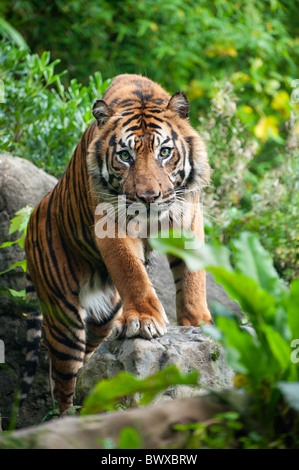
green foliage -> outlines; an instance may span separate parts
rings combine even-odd
[[[183,376],[175,366],[170,366],[155,374],[143,379],[138,379],[131,374],[121,372],[115,377],[105,380],[99,382],[89,396],[84,400],[83,407],[80,414],[84,415],[97,413],[103,411],[114,411],[123,397],[137,393],[141,393],[140,405],[146,405],[151,402],[156,395],[167,388],[168,386],[180,384],[191,385],[197,385],[198,381],[198,372],[195,371]]]
[[[10,434],[5,434],[2,439],[0,443],[0,448],[1,450],[14,449],[31,449],[30,444],[24,442],[22,438],[18,438],[13,436],[8,435]]]
[[[227,83],[218,91],[217,96],[213,99],[205,117],[200,119],[199,129],[206,142],[212,171],[212,185],[207,189],[204,200],[206,232],[208,240],[213,242],[218,241],[227,244],[242,231],[258,232],[263,246],[272,254],[276,268],[283,278],[289,281],[299,276],[299,194],[298,187],[299,155],[299,125],[297,113],[288,125],[284,144],[274,143],[261,158],[261,147],[251,132],[239,120],[236,94],[231,84]]]
[[[22,235],[19,238],[13,241],[7,242],[2,243],[1,248],[9,247],[17,243],[22,249],[24,246],[25,237],[27,232],[27,227],[30,216],[33,210],[33,208],[27,205],[15,213],[15,217],[10,221],[9,235],[18,232]]]
[[[182,251],[182,245],[190,246],[190,234],[183,234],[178,243],[172,233],[169,239],[163,239],[163,234],[151,240],[151,245],[163,253],[169,252],[181,257],[191,270],[206,269],[213,273],[215,280],[224,287],[232,299],[237,301],[247,318],[249,327],[242,326],[238,317],[219,304],[215,304],[213,309],[214,325],[202,327],[204,332],[210,335],[225,347],[227,354],[227,360],[236,373],[235,386],[244,388],[252,398],[252,412],[255,416],[258,429],[269,439],[273,439],[290,408],[298,411],[299,370],[297,362],[292,359],[291,342],[299,338],[298,303],[299,295],[299,280],[294,280],[288,290],[274,269],[271,258],[259,242],[255,234],[245,232],[233,242],[232,257],[232,264],[227,270],[227,248],[222,246],[204,246],[194,239],[193,247]],[[197,262],[190,261],[193,255]],[[214,261],[218,259],[218,266]]]
[[[118,449],[138,449],[142,448],[142,445],[141,440],[136,430],[130,427],[126,427],[121,430],[119,437],[119,440]]]
[[[33,51],[40,54],[45,50],[50,50],[54,58],[62,59],[61,70],[68,68],[71,75],[85,82],[89,75],[98,70],[105,70],[106,77],[112,77],[120,73],[142,73],[161,83],[174,92],[180,89],[187,92],[195,105],[193,117],[197,118],[199,108],[205,108],[214,91],[210,81],[228,79],[236,88],[242,104],[251,106],[253,126],[267,116],[274,118],[273,131],[269,125],[267,129],[275,136],[275,127],[284,121],[288,112],[287,106],[272,101],[278,91],[291,92],[290,81],[296,78],[299,48],[298,39],[298,28],[294,20],[296,13],[296,2],[291,5],[285,0],[253,0],[249,2],[242,1],[237,4],[231,0],[167,0],[158,3],[152,0],[135,1],[127,0],[113,2],[89,0],[54,1],[41,8],[35,0],[28,0],[12,4],[7,0],[2,1],[2,16],[21,33]]]
[[[189,435],[186,447],[189,449],[202,449],[206,448],[213,449],[227,449],[236,447],[236,433],[244,428],[243,424],[241,422],[240,415],[232,410],[221,414],[217,414],[211,419],[206,422],[200,423],[190,423],[185,425],[177,424],[173,426],[174,430],[187,433],[188,431]]]
[[[59,177],[63,172],[80,137],[92,119],[91,107],[95,99],[101,97],[110,80],[103,81],[99,70],[105,71],[105,77],[112,77],[120,73],[141,73],[159,82],[171,92],[184,90],[191,102],[191,121],[205,139],[212,168],[212,183],[205,196],[208,210],[206,228],[209,245],[202,247],[195,240],[193,249],[185,250],[185,240],[172,236],[166,243],[160,238],[151,241],[156,249],[182,257],[192,270],[206,267],[240,305],[255,333],[250,334],[231,313],[219,306],[214,306],[215,324],[208,331],[227,348],[228,359],[237,371],[236,384],[245,388],[253,397],[258,429],[249,428],[239,441],[244,448],[263,447],[274,436],[277,425],[291,415],[288,406],[297,411],[298,365],[290,360],[292,338],[298,338],[299,272],[299,194],[298,187],[299,155],[298,86],[296,82],[299,50],[297,12],[297,3],[285,0],[240,2],[229,0],[167,0],[159,4],[151,0],[114,2],[89,0],[51,1],[42,6],[35,0],[11,2],[4,0],[0,4],[0,34],[15,43],[15,47],[5,41],[0,42],[0,129],[1,150],[32,160],[38,166]],[[219,429],[218,417],[209,429],[204,425],[198,427],[201,445],[210,447],[233,446],[233,428],[242,418],[223,418]],[[272,264],[272,259],[279,274],[291,284],[288,290],[280,280]],[[236,240],[236,236],[245,231],[259,234],[260,244],[254,235],[245,234]],[[3,245],[22,244],[25,238],[21,235],[20,239]],[[131,431],[125,431],[122,439],[125,445]],[[285,445],[283,439],[277,438],[273,446]],[[119,399],[111,396],[110,407]],[[21,221],[15,220],[16,228]]]
[[[22,48],[28,48],[28,46],[24,40],[21,34],[7,22],[4,18],[0,17],[0,35],[8,39],[14,43],[18,46]]]
[[[27,231],[27,227],[30,216],[32,212],[33,208],[29,206],[27,206],[16,212],[15,217],[11,221],[9,231],[9,235],[18,232],[20,233],[20,237],[12,241],[2,243],[1,248],[9,247],[17,243],[21,248],[24,248],[24,244],[25,238]],[[25,273],[26,271],[26,260],[20,260],[22,261],[15,262],[4,271],[0,272],[0,276],[18,267],[22,268]],[[25,291],[18,292],[10,288],[9,290],[11,294],[16,297],[22,297],[25,295]]]
[[[167,0],[162,3],[145,0],[141,2],[126,0],[120,2],[71,0],[67,3],[57,0],[40,10],[34,0],[15,3],[12,9],[9,1],[2,2],[2,14],[15,28],[19,30],[34,52],[51,50],[55,58],[62,58],[63,66],[82,80],[98,69],[105,70],[109,78],[121,72],[138,73],[142,72],[172,88],[188,84],[195,93],[210,91],[210,77],[220,78],[233,76],[245,100],[251,93],[251,100],[257,106],[268,104],[276,90],[296,73],[295,65],[298,55],[297,28],[292,20],[296,7],[286,7],[284,1],[260,1],[242,2],[236,7],[233,1],[213,1]],[[43,34],[46,23],[48,34]]]
[[[267,134],[270,127],[264,126],[266,134],[254,135],[257,120],[253,116],[253,108],[239,99],[239,89],[233,77],[221,77],[217,80],[207,79],[208,92],[198,111],[195,97],[190,87],[186,90],[194,108],[195,123],[207,144],[212,171],[212,186],[207,190],[206,203],[207,213],[206,230],[208,237],[227,243],[241,230],[260,231],[262,245],[273,254],[276,269],[288,282],[298,276],[299,241],[298,237],[299,225],[299,196],[297,176],[299,165],[299,138],[298,105],[280,90],[272,96],[275,107],[280,109],[286,122],[280,137],[272,125],[272,135]],[[63,172],[80,137],[92,118],[90,109],[96,97],[101,97],[110,81],[103,81],[99,72],[89,77],[89,84],[85,87],[74,79],[67,86],[65,71],[58,73],[59,59],[51,63],[49,52],[42,52],[40,57],[2,42],[0,48],[0,71],[4,86],[5,101],[0,105],[1,149],[31,160],[38,166],[59,177]]]
[[[50,173],[60,176],[63,172],[82,134],[92,120],[91,107],[96,98],[100,98],[108,85],[110,81],[103,81],[99,71],[89,78],[88,86],[82,86],[74,78],[66,88],[60,80],[64,73],[56,74],[55,69],[59,60],[50,62],[50,52],[43,52],[41,56],[28,54],[27,50],[16,48],[2,41],[0,45],[0,75],[4,83],[4,102],[0,106],[1,150],[30,160]]]

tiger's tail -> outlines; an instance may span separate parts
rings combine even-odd
[[[26,310],[27,320],[27,333],[26,340],[27,348],[26,352],[24,370],[20,386],[20,393],[19,397],[20,401],[20,406],[24,403],[34,379],[39,358],[39,354],[42,331],[42,315],[36,303],[36,294],[29,274],[27,271],[26,278],[26,299],[29,300],[28,307]]]

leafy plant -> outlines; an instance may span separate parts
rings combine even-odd
[[[24,243],[27,231],[27,227],[30,216],[33,210],[33,208],[27,205],[19,210],[15,213],[15,217],[11,219],[9,231],[8,235],[18,232],[21,234],[20,237],[13,241],[4,242],[0,247],[1,248],[9,247],[17,243],[21,248],[24,248]]]
[[[201,423],[177,424],[173,426],[174,430],[181,432],[189,433],[189,437],[186,446],[189,449],[197,449],[201,448],[220,449],[234,448],[237,446],[236,439],[236,434],[243,429],[242,419],[238,413],[234,411],[230,411],[214,415],[211,419]]]
[[[118,448],[121,449],[138,449],[142,448],[142,443],[140,438],[136,430],[130,427],[126,427],[121,430],[119,437],[119,441]]]
[[[13,246],[13,245],[18,244],[22,248],[24,248],[24,243],[27,231],[27,227],[30,216],[33,210],[33,208],[29,206],[26,206],[16,212],[15,217],[10,221],[9,235],[19,232],[20,236],[14,240],[5,242],[0,245],[0,249]],[[26,259],[23,259],[14,263],[10,266],[4,271],[0,272],[0,275],[2,275],[13,270],[14,269],[20,267],[26,272]],[[11,294],[15,297],[25,297],[25,290],[19,291],[12,289],[8,289]]]
[[[123,397],[137,393],[141,393],[140,405],[147,405],[160,392],[172,385],[182,384],[189,385],[198,385],[198,372],[195,371],[183,376],[175,366],[170,366],[144,379],[139,379],[131,374],[123,372],[119,373],[116,377],[98,382],[92,391],[84,401],[80,415],[94,414],[103,411],[113,411],[117,406]]]
[[[22,48],[28,48],[28,46],[21,34],[7,22],[4,18],[0,17],[0,35],[8,39],[14,43],[18,46]]]
[[[261,244],[272,254],[276,269],[285,280],[290,281],[298,276],[299,238],[299,196],[297,176],[299,169],[299,137],[298,116],[295,116],[288,122],[285,145],[278,144],[262,158],[260,152],[261,148],[254,136],[240,120],[237,94],[231,83],[219,84],[217,95],[211,101],[211,106],[200,120],[199,131],[206,141],[212,172],[212,183],[203,196],[207,239],[212,242],[218,241],[227,244],[242,231],[259,232]]]
[[[55,73],[55,69],[60,60],[50,62],[50,52],[43,52],[40,57],[36,54],[30,55],[26,49],[19,49],[3,41],[0,44],[0,73],[4,86],[4,102],[0,104],[1,150],[6,151],[18,156],[27,158],[50,173],[60,176],[63,172],[82,134],[93,119],[91,107],[96,98],[100,98],[109,84],[109,80],[103,81],[100,72],[96,72],[94,76],[90,76],[88,85],[84,86],[73,79],[66,88],[61,80],[65,72]]]
[[[191,234],[185,234],[179,240],[173,232],[168,239],[163,238],[163,233],[151,240],[151,245],[157,250],[163,253],[171,253],[182,258],[191,270],[206,269],[213,273],[215,280],[223,286],[233,300],[238,302],[248,321],[247,328],[242,325],[238,317],[219,304],[215,304],[213,310],[214,326],[202,326],[204,332],[220,342],[226,349],[228,361],[236,373],[234,386],[245,389],[252,399],[251,413],[254,417],[258,431],[270,440],[274,438],[290,419],[297,431],[299,423],[299,409],[297,397],[299,393],[299,369],[297,363],[291,360],[291,344],[294,339],[299,339],[299,319],[298,315],[299,295],[299,279],[294,280],[288,289],[275,270],[270,256],[261,245],[256,235],[244,232],[239,239],[233,241],[231,253],[223,246],[205,246],[193,237],[193,247],[185,250],[186,243],[190,244]],[[292,424],[289,429],[290,435],[293,430]],[[228,263],[230,256],[233,262]],[[294,442],[295,432],[292,436]]]
[[[61,71],[68,68],[70,74],[86,84],[90,74],[98,70],[105,70],[106,77],[112,77],[120,73],[142,73],[161,83],[174,93],[181,88],[188,93],[194,104],[193,119],[197,119],[199,110],[207,108],[209,100],[213,95],[213,79],[230,81],[236,88],[242,105],[251,107],[251,126],[262,139],[271,139],[283,132],[283,123],[287,118],[289,98],[285,100],[285,94],[291,95],[290,82],[297,77],[298,47],[298,28],[296,24],[296,3],[283,0],[253,0],[249,2],[239,2],[237,9],[235,2],[230,0],[167,0],[158,3],[151,0],[114,2],[89,0],[71,0],[66,3],[58,0],[48,3],[46,7],[39,8],[34,0],[11,3],[7,0],[2,0],[2,17],[21,33],[34,52],[40,54],[45,50],[50,50],[54,58],[62,59]],[[48,34],[43,34],[46,24]],[[244,113],[247,122],[246,107]]]

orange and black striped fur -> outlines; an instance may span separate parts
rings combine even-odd
[[[72,406],[77,372],[99,344],[114,330],[115,335],[131,337],[140,336],[150,339],[165,333],[167,319],[146,272],[146,261],[150,249],[146,238],[129,236],[116,218],[114,238],[96,236],[96,228],[103,216],[96,209],[102,201],[116,206],[118,196],[126,199],[126,207],[139,201],[148,211],[150,204],[155,203],[164,218],[169,214],[179,220],[183,214],[187,217],[187,228],[192,230],[203,240],[203,221],[198,206],[201,188],[209,181],[209,167],[203,142],[188,120],[189,102],[183,93],[177,93],[171,97],[157,84],[146,78],[136,75],[120,75],[112,81],[102,100],[97,100],[93,107],[94,121],[84,133],[64,174],[55,187],[38,205],[30,218],[25,245],[27,264],[28,294],[34,287],[41,308],[46,339],[55,374],[55,390],[61,413]],[[206,303],[205,272],[190,273],[181,260],[170,257],[170,266],[173,270],[177,291],[178,324],[196,326],[211,319]],[[40,333],[41,317],[36,310],[28,314],[28,348],[22,395],[26,394],[33,379]]]

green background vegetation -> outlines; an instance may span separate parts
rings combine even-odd
[[[280,286],[275,293],[269,283],[258,283],[257,296],[247,308],[250,321],[256,326],[258,335],[256,342],[237,330],[235,320],[226,312],[219,311],[215,327],[223,332],[221,337],[247,386],[257,398],[256,409],[265,411],[269,420],[277,418],[277,404],[282,407],[276,380],[297,381],[298,370],[289,364],[288,345],[290,332],[281,327],[290,312],[293,319],[297,301],[299,261],[299,69],[299,2],[295,0],[166,0],[162,3],[149,0],[98,1],[94,0],[16,1],[0,0],[0,78],[4,87],[4,96],[0,105],[0,149],[28,159],[58,178],[62,174],[83,131],[93,119],[91,109],[94,100],[102,95],[112,78],[121,73],[140,73],[158,82],[171,93],[181,90],[186,93],[191,103],[191,122],[206,140],[212,171],[211,185],[205,190],[204,205],[207,240],[215,247],[223,244],[235,253],[241,250],[234,240],[243,232],[257,234],[261,244],[253,256],[259,272],[264,272],[263,280],[275,277],[263,249],[267,250],[282,281],[286,286],[292,285],[289,301]],[[239,277],[246,274],[246,259],[230,281],[222,279],[229,292],[234,284],[234,295],[244,308],[246,290],[254,284]],[[252,357],[264,357],[258,370],[246,355],[246,348],[252,349]],[[241,236],[248,261],[251,250]],[[268,383],[261,383],[268,364],[269,369]],[[270,307],[268,319],[260,305]],[[288,363],[291,375],[282,374]]]
[[[5,39],[0,45],[0,75],[5,87],[5,101],[0,107],[1,149],[28,159],[56,176],[61,176],[82,132],[92,120],[91,107],[95,99],[102,95],[110,79],[121,73],[142,73],[161,83],[171,94],[182,89],[191,101],[191,122],[200,131],[207,143],[212,169],[212,186],[208,189],[205,204],[207,236],[225,243],[242,230],[258,232],[264,245],[273,255],[276,267],[287,282],[298,276],[299,226],[298,145],[299,127],[298,116],[299,86],[297,82],[299,55],[298,1],[276,0],[229,1],[221,0],[167,0],[162,3],[149,0],[138,1],[126,0],[112,2],[90,0],[52,1],[15,1],[1,0],[0,5],[0,32]]]

